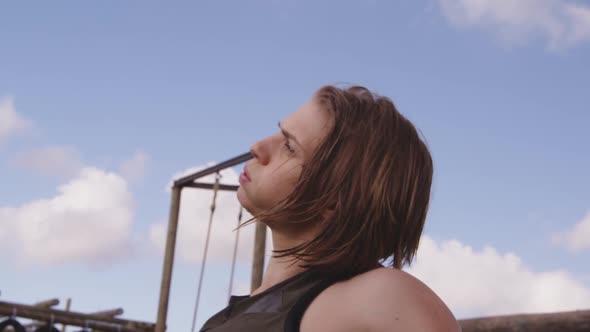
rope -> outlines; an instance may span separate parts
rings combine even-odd
[[[228,302],[231,297],[231,296],[233,285],[234,273],[237,254],[239,235],[240,226],[242,218],[243,207],[240,205],[239,215],[238,216],[237,229],[235,238],[233,256],[231,270],[230,277],[230,281],[228,291]]]
[[[215,209],[215,205],[218,189],[219,191],[219,183],[220,175],[217,171],[213,191],[214,191],[213,196],[209,221],[208,225],[204,252],[202,261],[197,293],[194,310],[191,331],[194,332],[200,297],[202,283],[209,244],[210,234],[213,217]]]

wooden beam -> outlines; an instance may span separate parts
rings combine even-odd
[[[49,322],[56,324],[65,324],[80,327],[87,327],[96,330],[108,332],[153,332],[155,328],[155,324],[151,323],[131,320],[127,320],[97,316],[89,314],[74,312],[69,312],[62,310],[41,308],[29,305],[0,301],[0,315],[11,316],[15,312],[17,317],[27,318],[40,321]]]
[[[48,308],[59,305],[60,302],[59,299],[55,298],[53,299],[52,299],[35,303],[33,306],[38,307]]]
[[[113,317],[121,315],[125,312],[124,311],[122,308],[119,308],[110,310],[95,312],[91,313],[91,315],[95,316],[106,317]]]
[[[174,255],[176,244],[179,214],[181,194],[182,187],[173,187],[172,190],[171,201],[171,205],[169,213],[169,219],[167,231],[167,235],[162,275],[158,308],[156,326],[156,332],[164,332],[166,328],[167,315],[171,284],[174,259]]]
[[[113,317],[121,315],[125,312],[122,308],[116,308],[116,309],[94,312],[87,314],[92,316],[107,317],[113,318]],[[31,327],[33,328],[46,325],[48,322],[38,321],[34,321],[29,324],[25,325],[26,328]],[[65,310],[66,312],[70,311],[71,301],[68,297]],[[63,324],[62,328],[62,332],[64,332],[67,325]],[[33,306],[39,306],[39,302]],[[40,303],[45,305],[45,302]]]
[[[59,304],[60,303],[59,299],[55,298],[53,299],[52,299],[35,303],[33,306],[36,307],[50,308]],[[46,324],[47,323],[43,322],[34,321],[26,325],[23,326],[27,328],[30,327],[36,327],[41,326]],[[68,310],[67,308],[66,311]]]
[[[561,312],[554,313],[536,314],[526,314],[499,316],[460,320],[460,322],[463,332],[481,332],[504,331],[526,331],[545,332],[556,331],[579,332],[585,332],[590,331],[590,310],[585,310],[581,311]]]

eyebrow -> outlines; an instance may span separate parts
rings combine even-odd
[[[278,128],[279,127],[282,133],[285,137],[294,141],[301,147],[302,147],[301,143],[298,141],[294,135],[283,128],[281,127],[281,123],[279,120],[278,124]]]

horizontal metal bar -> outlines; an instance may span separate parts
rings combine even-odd
[[[187,176],[181,178],[175,181],[173,186],[176,187],[182,188],[193,182],[197,179],[217,172],[226,168],[245,162],[253,157],[251,153],[248,152],[243,154],[203,170]]]
[[[193,183],[186,184],[185,187],[195,188],[204,189],[213,189],[214,185],[212,185],[214,184],[193,182]],[[239,187],[238,185],[233,185],[219,184],[219,190],[232,191],[237,191]]]

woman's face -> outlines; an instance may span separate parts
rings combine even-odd
[[[244,208],[254,215],[273,207],[283,199],[292,191],[300,176],[303,164],[308,160],[315,149],[326,137],[332,125],[330,114],[321,108],[317,102],[313,99],[288,116],[281,123],[277,133],[255,143],[251,148],[251,152],[254,158],[246,163],[244,170],[248,178],[244,178],[244,172],[240,177],[240,186],[237,193],[238,200]]]

